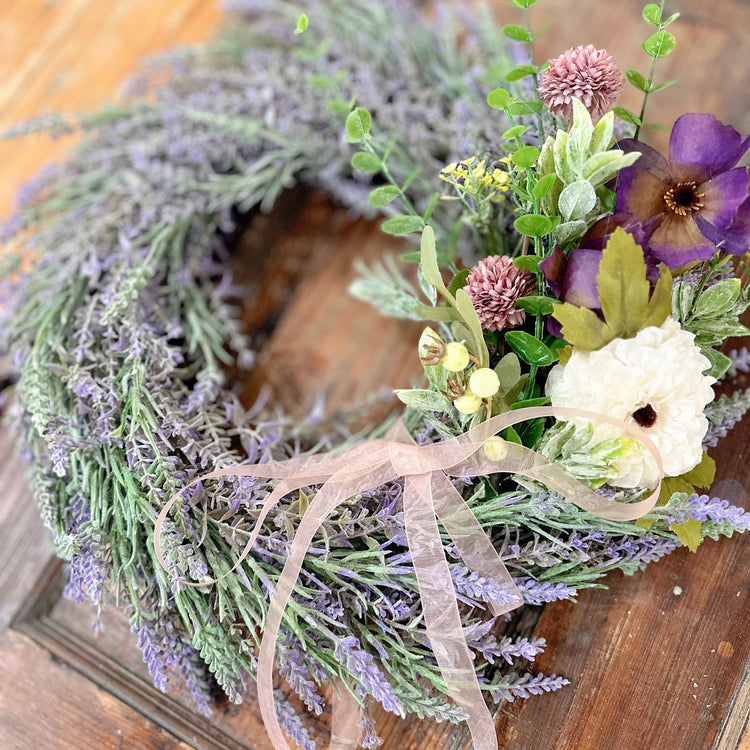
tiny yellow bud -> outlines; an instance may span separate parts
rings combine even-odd
[[[456,410],[466,415],[471,415],[476,413],[482,405],[482,399],[478,396],[469,390],[467,390],[463,395],[453,401]]]
[[[498,436],[494,436],[487,439],[484,444],[484,452],[487,458],[492,461],[499,461],[506,457],[508,453],[508,444],[504,439]]]
[[[469,380],[469,386],[474,393],[483,398],[490,398],[498,392],[500,385],[499,377],[495,371],[489,368],[478,368],[471,376]]]
[[[470,360],[469,353],[465,345],[459,342],[450,342],[445,345],[445,354],[442,361],[442,366],[447,370],[451,372],[462,372],[468,365]]]

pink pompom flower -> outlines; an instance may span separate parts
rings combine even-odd
[[[623,89],[624,77],[612,57],[607,54],[606,50],[598,50],[592,44],[569,49],[555,59],[550,61],[548,69],[544,72],[538,88],[540,97],[549,110],[570,122],[572,118],[572,99],[576,98],[582,102],[596,123],[611,107]]]
[[[529,273],[517,268],[508,256],[491,256],[480,261],[468,276],[465,290],[471,299],[483,328],[492,331],[497,331],[522,324],[525,318],[525,312],[514,307],[516,300],[520,297],[532,294],[535,288],[534,277]]]

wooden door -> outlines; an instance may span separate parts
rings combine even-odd
[[[561,603],[524,611],[513,624],[516,631],[545,637],[549,645],[538,666],[542,672],[563,674],[573,683],[557,693],[501,706],[496,719],[501,747],[515,750],[748,748],[750,614],[748,577],[750,546],[745,538],[706,543],[695,556],[682,550],[630,579],[614,573],[607,580],[610,589],[582,592],[579,604]],[[153,687],[124,615],[114,609],[103,613],[104,630],[96,638],[91,627],[95,612],[62,598],[62,566],[52,556],[9,431],[0,432],[0,693],[0,748],[67,750],[110,748],[269,749],[251,693],[242,706],[217,705],[210,721],[199,717],[182,695],[164,695]],[[324,196],[297,189],[284,197],[272,218],[258,216],[238,244],[233,261],[240,281],[247,268],[262,269],[265,279],[243,313],[249,329],[269,332],[257,375],[245,386],[247,398],[268,382],[288,408],[301,414],[315,396],[307,382],[325,383],[331,408],[383,386],[407,385],[420,372],[413,347],[420,328],[380,318],[343,294],[351,274],[352,248],[367,259],[400,249],[371,223],[351,221]],[[206,38],[218,21],[215,4],[199,0],[123,0],[109,4],[86,0],[9,0],[0,6],[0,123],[6,125],[42,110],[87,108],[110,97],[140,55],[182,41]],[[673,7],[683,12],[676,54],[664,62],[664,75],[684,81],[660,95],[665,125],[683,111],[710,111],[749,133],[750,5],[739,0],[678,0]],[[645,67],[637,46],[648,29],[639,22],[640,2],[542,0],[534,11],[556,25],[540,42],[541,55],[550,56],[575,43],[606,45],[624,67]],[[379,717],[386,750],[456,750],[468,746],[464,728]],[[746,420],[714,455],[720,467],[715,493],[748,506],[750,420]],[[34,138],[24,143],[0,144],[0,206],[5,215],[14,186],[59,149]],[[359,333],[352,341],[335,322],[343,320]],[[495,0],[506,24],[512,21],[503,1]],[[314,378],[299,378],[300,362]]]

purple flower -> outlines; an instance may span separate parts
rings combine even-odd
[[[750,137],[743,139],[737,131],[708,114],[685,114],[677,120],[671,132],[668,161],[653,149],[638,141],[630,139],[618,143],[619,148],[627,152],[639,151],[642,155],[633,166],[623,169],[617,179],[617,210],[631,214],[644,223],[650,235],[649,242],[653,255],[674,269],[692,262],[711,258],[719,246],[728,253],[743,254],[750,248],[750,198],[748,194],[748,176],[746,168],[734,167],[750,146]]]

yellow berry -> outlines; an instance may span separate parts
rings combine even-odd
[[[475,394],[483,398],[490,398],[498,392],[500,385],[499,377],[495,371],[489,368],[478,368],[471,376],[469,380],[469,387]]]
[[[467,415],[471,415],[476,413],[482,405],[482,399],[478,396],[469,390],[467,390],[463,395],[454,400],[454,407],[461,413]]]
[[[508,453],[508,444],[504,439],[498,436],[493,436],[484,442],[484,452],[487,458],[492,461],[499,461],[505,458]]]
[[[447,370],[451,372],[462,372],[468,365],[470,360],[469,353],[465,345],[459,342],[451,342],[445,345],[445,354],[442,360],[442,366]]]

